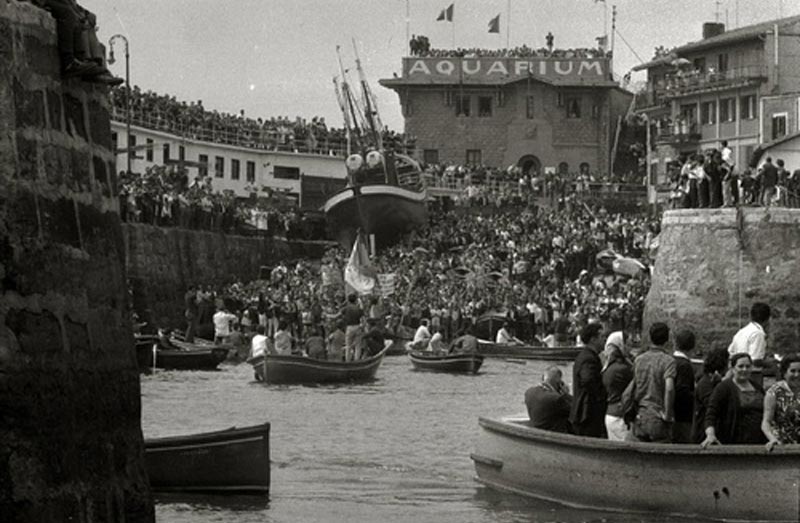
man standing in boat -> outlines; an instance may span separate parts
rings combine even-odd
[[[566,386],[562,380],[562,372],[556,365],[550,365],[545,371],[541,383],[527,390],[525,394],[525,401],[531,424],[536,428],[563,433],[570,433],[570,424],[569,419],[571,408],[572,398],[569,394]]]
[[[348,296],[348,302],[342,310],[341,316],[343,321],[346,326],[345,331],[345,361],[353,361],[360,358],[360,353],[361,323],[364,315],[363,311],[359,305],[357,295],[353,293]]]
[[[603,325],[599,323],[590,323],[583,328],[580,336],[583,344],[583,348],[576,358],[573,367],[573,392],[574,396],[569,420],[576,435],[600,438],[606,438],[605,419],[607,404],[607,394],[602,381],[602,365],[599,355],[603,348]]]
[[[634,376],[633,385],[634,402],[638,406],[636,418],[632,428],[632,434],[636,440],[657,443],[671,443],[674,418],[675,381],[677,373],[675,359],[665,351],[670,336],[669,327],[663,323],[654,323],[649,330],[651,345],[648,351],[638,356],[634,362]]]

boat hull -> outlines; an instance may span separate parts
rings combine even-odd
[[[779,447],[769,454],[763,446],[719,446],[704,450],[697,445],[674,445],[608,441],[549,432],[531,428],[526,421],[495,420],[480,418],[480,437],[473,458],[479,481],[490,487],[578,507],[617,511],[649,512],[730,521],[798,521],[800,512],[800,445]]]
[[[562,362],[569,362],[573,361],[580,351],[582,347],[557,347],[553,348],[523,345],[505,344],[501,344],[479,341],[478,353],[489,358],[510,358],[532,360]]]
[[[193,435],[145,440],[146,465],[153,491],[168,492],[249,493],[269,493],[270,483],[269,423],[257,426]]]
[[[165,348],[159,345],[157,338],[139,338],[136,342],[137,363],[140,371],[146,371],[153,368],[168,370],[216,370],[219,364],[227,358],[230,349],[207,343],[192,344],[176,340],[170,340],[170,343],[174,344],[176,348]],[[154,354],[153,345],[158,345]]]
[[[378,369],[386,353],[385,349],[376,355],[369,358],[353,362],[342,362],[317,360],[301,356],[289,356],[269,355],[252,359],[248,362],[253,366],[257,380],[269,384],[297,384],[304,385],[365,382],[374,380]]]
[[[359,228],[368,234],[374,234],[379,246],[390,245],[404,234],[427,224],[428,218],[425,193],[385,184],[376,184],[346,188],[333,196],[323,205],[330,235],[346,248],[351,248]]]
[[[425,371],[451,373],[477,373],[483,363],[484,357],[477,354],[453,354],[438,356],[431,354],[427,354],[421,351],[415,351],[408,354],[415,369]]]

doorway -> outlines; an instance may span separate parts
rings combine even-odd
[[[526,155],[520,158],[517,165],[521,170],[523,175],[537,176],[541,170],[541,163],[537,156],[531,155]]]

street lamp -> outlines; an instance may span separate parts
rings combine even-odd
[[[126,137],[127,143],[126,147],[127,169],[127,174],[131,175],[131,163],[132,157],[131,142],[130,138],[131,134],[131,98],[129,58],[129,43],[127,38],[123,35],[119,34],[114,34],[109,41],[109,53],[108,64],[115,64],[114,47],[115,40],[120,39],[124,42],[125,62],[125,75],[126,91],[125,95],[126,115]]]

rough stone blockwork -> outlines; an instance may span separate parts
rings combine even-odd
[[[286,242],[274,239],[255,238],[173,228],[163,228],[138,224],[124,225],[128,273],[135,300],[134,306],[144,320],[162,327],[185,328],[183,297],[189,285],[210,285],[215,286],[229,284],[238,280],[249,281],[258,277],[260,266],[270,266],[294,256],[291,247]]]
[[[664,216],[652,287],[646,301],[645,332],[654,321],[665,321],[672,329],[691,328],[697,336],[697,346],[702,352],[715,347],[727,347],[738,328],[749,321],[749,308],[754,301],[762,301],[771,305],[773,314],[768,333],[768,351],[782,354],[800,351],[800,209],[745,209],[738,213],[735,209],[667,211]]]
[[[140,413],[140,393],[126,298],[123,236],[112,190],[114,174],[101,167],[112,162],[107,92],[75,80],[61,82],[54,23],[50,15],[26,2],[0,0],[0,520],[7,522],[153,522],[154,512],[144,465]]]

